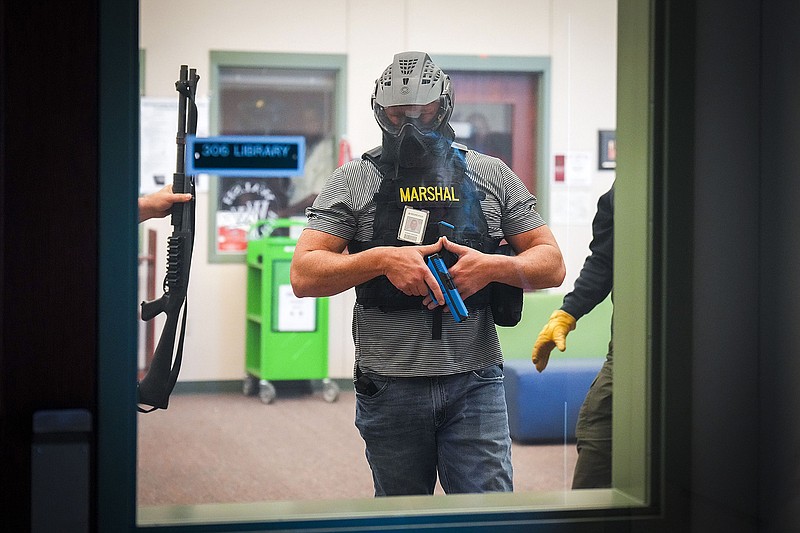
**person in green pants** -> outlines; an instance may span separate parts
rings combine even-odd
[[[566,338],[569,332],[575,329],[578,320],[603,301],[613,290],[613,229],[614,185],[600,197],[592,226],[593,235],[588,256],[575,283],[574,289],[564,297],[561,308],[553,312],[549,320],[540,333],[533,347],[532,360],[540,373],[546,368],[551,352],[555,346],[562,352],[566,349]],[[576,428],[578,457],[573,476],[572,489],[611,487],[612,375],[613,337],[605,361],[589,390],[579,412]]]

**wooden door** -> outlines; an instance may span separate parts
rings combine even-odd
[[[540,74],[532,72],[455,71],[448,71],[453,84],[455,99],[454,112],[451,121],[457,134],[457,141],[465,144],[469,147],[502,158],[515,172],[534,195],[537,181],[538,138],[537,116],[538,92]]]

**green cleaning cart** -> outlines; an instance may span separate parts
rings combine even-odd
[[[338,398],[339,388],[328,376],[328,298],[295,298],[290,283],[290,266],[297,239],[291,236],[291,229],[304,226],[306,221],[287,219],[272,219],[258,222],[253,226],[247,248],[246,369],[243,390],[244,395],[259,395],[262,402],[269,404],[276,398],[276,389],[272,381],[322,380],[323,399],[333,403]]]

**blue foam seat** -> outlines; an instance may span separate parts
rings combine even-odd
[[[554,354],[544,372],[539,373],[529,359],[506,360],[504,364],[504,379],[511,439],[522,442],[561,442],[575,440],[575,427],[579,410],[590,386],[604,362],[604,358],[559,358]]]

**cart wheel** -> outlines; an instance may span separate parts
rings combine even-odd
[[[258,379],[254,376],[247,374],[244,379],[242,386],[242,391],[245,396],[253,396],[257,394],[258,390]]]
[[[265,380],[259,380],[259,396],[262,402],[266,404],[270,404],[274,400],[276,396],[276,390],[274,386],[269,381]]]
[[[330,403],[335,402],[338,398],[340,390],[337,384],[329,379],[323,379],[323,386],[322,391],[324,400]]]

